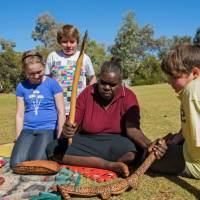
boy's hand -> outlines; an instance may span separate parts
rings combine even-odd
[[[160,159],[165,153],[167,149],[167,145],[165,140],[163,139],[159,139],[157,140],[153,142],[152,142],[148,148],[148,152],[152,152],[153,151],[156,157],[156,159]]]
[[[184,141],[184,140],[181,133],[174,133],[176,134],[169,133],[168,135],[163,138],[165,139],[167,144],[179,144]]]
[[[62,134],[63,137],[68,138],[69,138],[73,137],[77,130],[78,126],[77,124],[72,124],[68,121],[66,121],[63,127]]]

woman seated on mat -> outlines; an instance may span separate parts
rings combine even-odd
[[[78,97],[76,107],[76,125],[72,125],[68,120],[64,125],[62,135],[65,138],[60,140],[53,146],[49,144],[48,149],[49,157],[52,159],[65,164],[106,169],[121,173],[124,177],[129,175],[129,170],[126,164],[131,163],[135,158],[137,154],[137,146],[143,149],[151,149],[155,150],[157,158],[160,158],[165,151],[167,147],[161,144],[157,145],[152,144],[150,140],[146,137],[140,129],[140,118],[138,101],[135,94],[129,89],[122,85],[122,69],[119,60],[113,58],[102,65],[99,78],[98,83],[87,87]],[[72,138],[73,140],[72,144],[68,147],[66,138]]]
[[[28,51],[23,54],[22,59],[23,70],[27,78],[26,80],[18,84],[16,91],[17,110],[16,115],[16,142],[13,149],[10,163],[11,167],[15,167],[17,163],[25,161],[34,160],[47,160],[46,149],[47,145],[54,140],[60,136],[65,119],[65,112],[64,101],[61,87],[59,85],[54,79],[44,76],[44,72],[45,68],[43,60],[41,54],[35,51]]]

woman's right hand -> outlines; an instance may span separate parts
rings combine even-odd
[[[72,124],[68,121],[66,121],[63,127],[62,134],[63,137],[68,138],[69,138],[73,137],[77,130],[78,126],[77,124]]]

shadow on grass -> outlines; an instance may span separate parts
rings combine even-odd
[[[189,192],[190,193],[197,199],[200,200],[200,190],[197,188],[188,183],[188,182],[177,176],[163,175],[158,174],[151,172],[149,172],[145,173],[151,177],[157,177],[164,176],[165,178],[178,185]]]

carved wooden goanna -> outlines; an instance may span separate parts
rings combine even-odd
[[[141,165],[135,172],[125,179],[121,180],[120,181],[115,183],[102,186],[97,186],[93,187],[93,186],[88,187],[80,186],[75,186],[61,185],[57,186],[58,192],[59,190],[65,200],[69,200],[71,199],[70,195],[76,196],[89,197],[99,196],[100,198],[105,200],[110,198],[113,195],[118,195],[126,191],[136,187],[138,184],[138,180],[141,175],[144,174],[154,161],[155,160],[155,156],[153,152],[148,155],[148,156]]]

